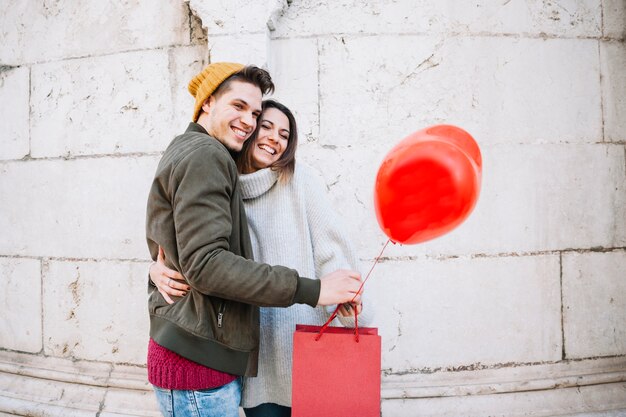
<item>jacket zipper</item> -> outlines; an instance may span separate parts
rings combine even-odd
[[[221,328],[223,323],[223,317],[226,305],[225,302],[222,302],[218,311],[217,320],[217,324],[218,328]]]

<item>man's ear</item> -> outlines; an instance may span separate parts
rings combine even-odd
[[[211,95],[205,101],[201,107],[204,112],[209,113],[215,102],[215,100],[213,96]]]

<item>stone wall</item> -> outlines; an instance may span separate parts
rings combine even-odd
[[[3,132],[0,150],[0,192],[3,197],[0,212],[0,276],[3,284],[0,329],[0,413],[23,415],[158,415],[155,402],[145,378],[145,362],[148,323],[145,296],[148,255],[144,236],[145,210],[149,186],[160,155],[174,135],[185,129],[193,103],[185,84],[208,61],[207,38],[186,2],[91,1],[74,2],[3,1],[0,7],[0,64],[0,110]]]
[[[383,336],[383,416],[549,416],[626,409],[626,3],[622,0],[512,0],[471,2],[444,0],[267,0],[114,2],[6,1],[0,5],[0,126],[3,132],[0,149],[0,279],[3,285],[0,330],[0,415],[158,415],[144,373],[147,326],[145,290],[148,259],[143,230],[148,186],[163,148],[187,123],[193,105],[185,84],[207,61],[233,60],[267,66],[277,83],[276,97],[295,110],[302,138],[298,158],[320,170],[326,179],[331,198],[352,232],[365,268],[386,242],[373,214],[372,190],[377,168],[386,152],[408,133],[439,122],[459,125],[476,137],[483,154],[483,188],[479,203],[467,222],[448,235],[426,244],[388,247],[367,288],[376,297],[378,326]]]

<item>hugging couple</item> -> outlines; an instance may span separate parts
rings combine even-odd
[[[263,95],[273,92],[274,88],[269,72],[254,66],[221,62],[210,64],[191,80],[187,89],[196,98],[192,121],[184,133],[173,139],[159,163],[148,199],[146,234],[151,255],[156,261],[150,267],[149,295],[150,335],[147,360],[148,378],[154,389],[161,412],[167,417],[238,417],[240,404],[248,417],[290,416],[291,388],[292,337],[296,323],[320,325],[329,318],[336,305],[340,304],[338,319],[344,326],[354,327],[354,309],[363,314],[360,319],[365,324],[372,319],[371,305],[364,309],[359,291],[361,280],[353,248],[328,200],[323,182],[311,169],[295,163],[297,128],[293,114],[287,107],[273,100],[262,100]]]

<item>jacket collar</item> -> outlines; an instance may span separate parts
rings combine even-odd
[[[185,133],[193,132],[202,133],[208,135],[209,135],[207,131],[204,128],[204,127],[199,124],[191,121],[187,128]]]
[[[185,132],[186,133],[201,133],[207,135],[218,143],[230,154],[233,159],[235,159],[238,153],[229,149],[221,142],[209,134],[204,127],[199,124],[194,122],[190,122]]]

